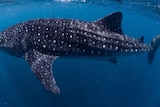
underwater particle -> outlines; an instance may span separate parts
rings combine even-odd
[[[115,82],[116,81],[112,81],[111,84],[114,84]]]
[[[92,70],[93,74],[95,71],[96,70]]]
[[[33,80],[31,79],[29,77],[27,81],[30,82]]]
[[[148,75],[150,78],[152,76],[150,72]]]
[[[5,102],[4,101],[4,105],[7,105],[9,103]]]
[[[97,83],[100,81],[98,80],[94,81]]]
[[[116,69],[113,71],[116,73],[119,71]]]

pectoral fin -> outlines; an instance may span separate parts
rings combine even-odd
[[[43,54],[37,51],[33,50],[34,51],[30,51],[25,54],[25,58],[26,60],[29,64],[31,68],[31,69],[37,77],[41,82],[42,85],[48,90],[52,91],[53,93],[60,94],[60,90],[56,84],[56,82],[53,76],[52,68],[52,64],[57,57],[58,56],[48,56],[50,55]]]

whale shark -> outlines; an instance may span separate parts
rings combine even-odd
[[[75,58],[80,57],[85,58],[98,59],[108,61],[112,63],[116,63],[118,57],[129,55],[139,54],[141,53],[148,52],[148,61],[150,65],[152,63],[156,52],[160,44],[160,35],[156,36],[149,44],[144,43],[144,37],[134,38],[123,33],[121,28],[122,14],[121,12],[115,12],[105,17],[95,21],[88,22],[74,19],[52,18],[40,18],[22,22],[14,25],[0,32],[0,50],[9,54],[16,57],[24,58],[27,62],[33,72],[44,87],[48,90],[56,94],[60,94],[60,90],[56,83],[53,73],[52,65],[56,59],[60,57],[67,58]]]

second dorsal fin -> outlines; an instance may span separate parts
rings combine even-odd
[[[142,36],[138,38],[138,41],[142,43],[144,43],[144,36]]]

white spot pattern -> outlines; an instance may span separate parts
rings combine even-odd
[[[55,86],[55,81],[53,80],[54,85],[47,82],[50,80],[42,80],[47,78],[48,73],[51,69],[51,60],[51,56],[86,56],[99,57],[112,56],[118,54],[119,52],[124,53],[142,52],[149,51],[153,48],[151,46],[140,42],[140,41],[131,37],[117,33],[112,31],[112,29],[107,29],[105,25],[104,26],[96,23],[97,22],[84,22],[76,20],[60,19],[38,19],[35,20],[24,22],[11,27],[0,34],[0,43],[5,42],[3,45],[4,47],[9,48],[13,50],[14,55],[19,56],[24,56],[24,54],[29,55],[25,58],[29,60],[30,65],[33,69],[40,79],[42,84],[50,90],[53,91]],[[28,50],[32,50],[36,53],[28,53]],[[153,39],[153,42],[156,42],[157,39]],[[39,72],[39,70],[43,72]],[[45,53],[43,54],[40,53]]]

